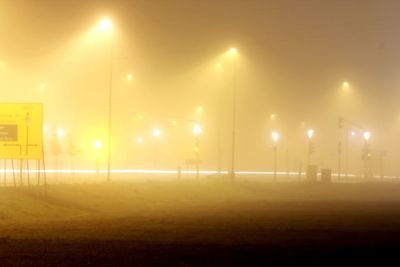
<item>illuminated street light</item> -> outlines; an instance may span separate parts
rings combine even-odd
[[[153,129],[152,133],[153,137],[158,138],[161,136],[161,130],[157,128]]]
[[[57,128],[56,134],[57,132],[57,138],[59,139],[63,139],[65,136],[65,130],[62,128]]]
[[[144,141],[143,140],[141,137],[137,137],[136,139],[136,143],[139,144],[140,144]]]
[[[237,80],[238,64],[237,60],[235,60],[234,71],[233,73],[232,94],[232,119],[231,140],[231,168],[230,172],[231,180],[233,181],[235,180],[235,176],[236,144],[236,119],[237,105],[236,101],[237,95]],[[235,59],[236,59],[238,53],[237,49],[236,48],[232,48],[227,52]]]
[[[113,78],[112,80],[113,74],[113,40],[112,35],[113,29],[113,25],[112,21],[108,18],[103,18],[98,25],[100,30],[105,33],[109,34],[109,68],[108,91],[108,131],[107,164],[107,181],[111,180],[111,156],[112,126],[112,110],[113,88]]]
[[[364,164],[364,173],[365,179],[368,179],[370,176],[371,172],[370,168],[371,162],[370,163],[371,157],[370,146],[369,141],[371,137],[371,133],[369,131],[365,131],[363,134],[363,137],[365,141],[364,148],[362,154],[362,156]]]
[[[200,125],[199,124],[195,124],[193,127],[193,129],[192,129],[194,134],[197,136],[201,134],[202,133],[202,129]]]
[[[112,21],[108,18],[103,18],[99,23],[98,25],[100,30],[105,31],[111,31],[113,27]]]
[[[137,118],[139,120],[143,120],[144,118],[142,115],[138,115]]]
[[[102,141],[98,140],[95,140],[93,143],[93,148],[96,150],[100,150],[103,146],[103,145]]]
[[[313,137],[315,133],[316,132],[312,129],[309,129],[307,132],[308,139],[310,139],[310,141]]]
[[[235,48],[231,48],[228,50],[228,54],[231,56],[236,57],[238,53],[238,50]]]
[[[349,83],[345,81],[344,83],[343,81],[342,87],[343,91],[347,92],[350,88],[350,84]]]
[[[177,125],[177,121],[176,120],[172,120],[172,123],[174,126]]]
[[[272,139],[275,144],[278,142],[279,138],[280,137],[278,132],[272,132],[271,135]]]
[[[367,142],[369,141],[371,137],[371,133],[368,131],[367,131],[363,133],[364,140]]]
[[[128,82],[131,82],[133,79],[133,75],[132,74],[128,74],[127,77]]]
[[[352,131],[351,134],[352,137],[355,137],[356,136],[356,132]]]
[[[277,143],[279,140],[279,133],[275,131],[271,133],[272,140],[274,144],[273,143],[274,159],[274,182],[276,181],[277,177]]]
[[[195,144],[194,148],[195,154],[196,160],[195,158],[196,164],[196,178],[199,178],[200,165],[199,148],[199,136],[201,135],[202,131],[202,130],[201,126],[197,123],[193,126],[193,128],[192,130],[195,136]]]
[[[275,120],[276,119],[276,115],[275,114],[271,114],[270,116],[270,120]]]
[[[202,106],[198,106],[196,109],[197,114],[198,113],[202,113],[204,110]]]
[[[315,149],[314,144],[312,141],[313,138],[315,134],[315,131],[313,129],[309,129],[307,132],[308,142],[308,153],[307,160],[308,166],[310,163],[311,155],[313,154]]]

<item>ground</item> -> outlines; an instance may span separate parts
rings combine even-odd
[[[202,180],[198,181],[138,182],[118,182],[49,186],[45,195],[42,187],[0,188],[0,266],[7,266],[264,266],[270,262],[274,265],[291,264],[338,264],[367,262],[381,264],[385,261],[396,259],[396,253],[400,245],[400,183],[320,184],[294,183],[265,183],[240,181],[232,183],[225,181]]]

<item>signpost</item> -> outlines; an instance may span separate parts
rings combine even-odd
[[[20,160],[20,182],[22,186],[23,161],[26,161],[26,171],[28,179],[28,186],[30,185],[29,180],[29,160],[37,160],[39,165],[38,172],[38,180],[40,180],[40,162],[43,162],[43,171],[44,169],[44,162],[43,139],[42,132],[43,126],[43,105],[39,103],[0,103],[0,158],[6,161],[11,160],[13,167],[14,165],[13,160]],[[46,186],[46,179],[44,171],[44,183]]]

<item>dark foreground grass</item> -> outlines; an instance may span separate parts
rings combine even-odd
[[[152,183],[116,183],[85,185],[54,185],[49,188],[49,195],[43,196],[34,187],[31,191],[3,189],[1,193],[0,201],[3,205],[0,227],[0,266],[258,266],[291,264],[326,265],[335,264],[340,265],[370,263],[381,265],[389,261],[396,263],[400,244],[400,184],[349,184],[345,185],[269,184],[241,183],[231,184],[208,182],[179,182]]]

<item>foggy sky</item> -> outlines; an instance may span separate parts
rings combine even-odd
[[[208,169],[215,169],[216,119],[219,93],[223,95],[223,111],[222,134],[226,136],[223,151],[224,168],[228,169],[230,113],[230,91],[232,81],[229,70],[221,78],[212,78],[209,70],[221,54],[231,47],[237,47],[240,55],[240,64],[238,72],[238,169],[270,169],[271,152],[269,132],[276,128],[282,133],[282,167],[284,151],[289,150],[292,166],[304,161],[306,146],[304,129],[311,127],[317,131],[318,155],[320,165],[335,168],[337,133],[337,118],[340,114],[372,131],[374,149],[387,151],[390,156],[388,166],[393,174],[397,174],[396,161],[400,159],[399,147],[400,111],[398,107],[400,60],[400,38],[398,32],[400,1],[356,0],[341,1],[295,0],[289,1],[245,0],[196,1],[192,0],[124,1],[56,1],[0,0],[0,34],[1,88],[4,102],[45,102],[45,119],[51,128],[62,126],[73,130],[76,136],[81,136],[88,124],[102,128],[106,122],[108,54],[101,52],[102,43],[94,48],[87,47],[77,52],[72,48],[87,31],[104,15],[112,19],[117,32],[114,50],[115,131],[120,140],[128,140],[142,131],[135,125],[134,118],[138,113],[152,118],[151,126],[164,123],[166,117],[194,117],[193,112],[197,105],[204,105],[204,161]],[[165,167],[174,168],[191,155],[189,146],[192,141],[188,138],[182,146],[178,145],[163,149],[165,159],[178,147],[183,151],[174,163],[169,162]],[[141,157],[129,154],[126,150],[120,150],[117,166],[131,166],[135,160],[144,166],[152,156]],[[339,88],[344,80],[351,84],[351,99],[343,99]],[[128,88],[122,80],[129,71],[135,75],[135,88]],[[353,161],[359,165],[362,141],[353,145]],[[37,88],[43,81],[48,88],[44,96],[37,93]],[[272,123],[268,120],[271,113],[277,114],[277,121]],[[127,147],[124,141],[118,147]]]

